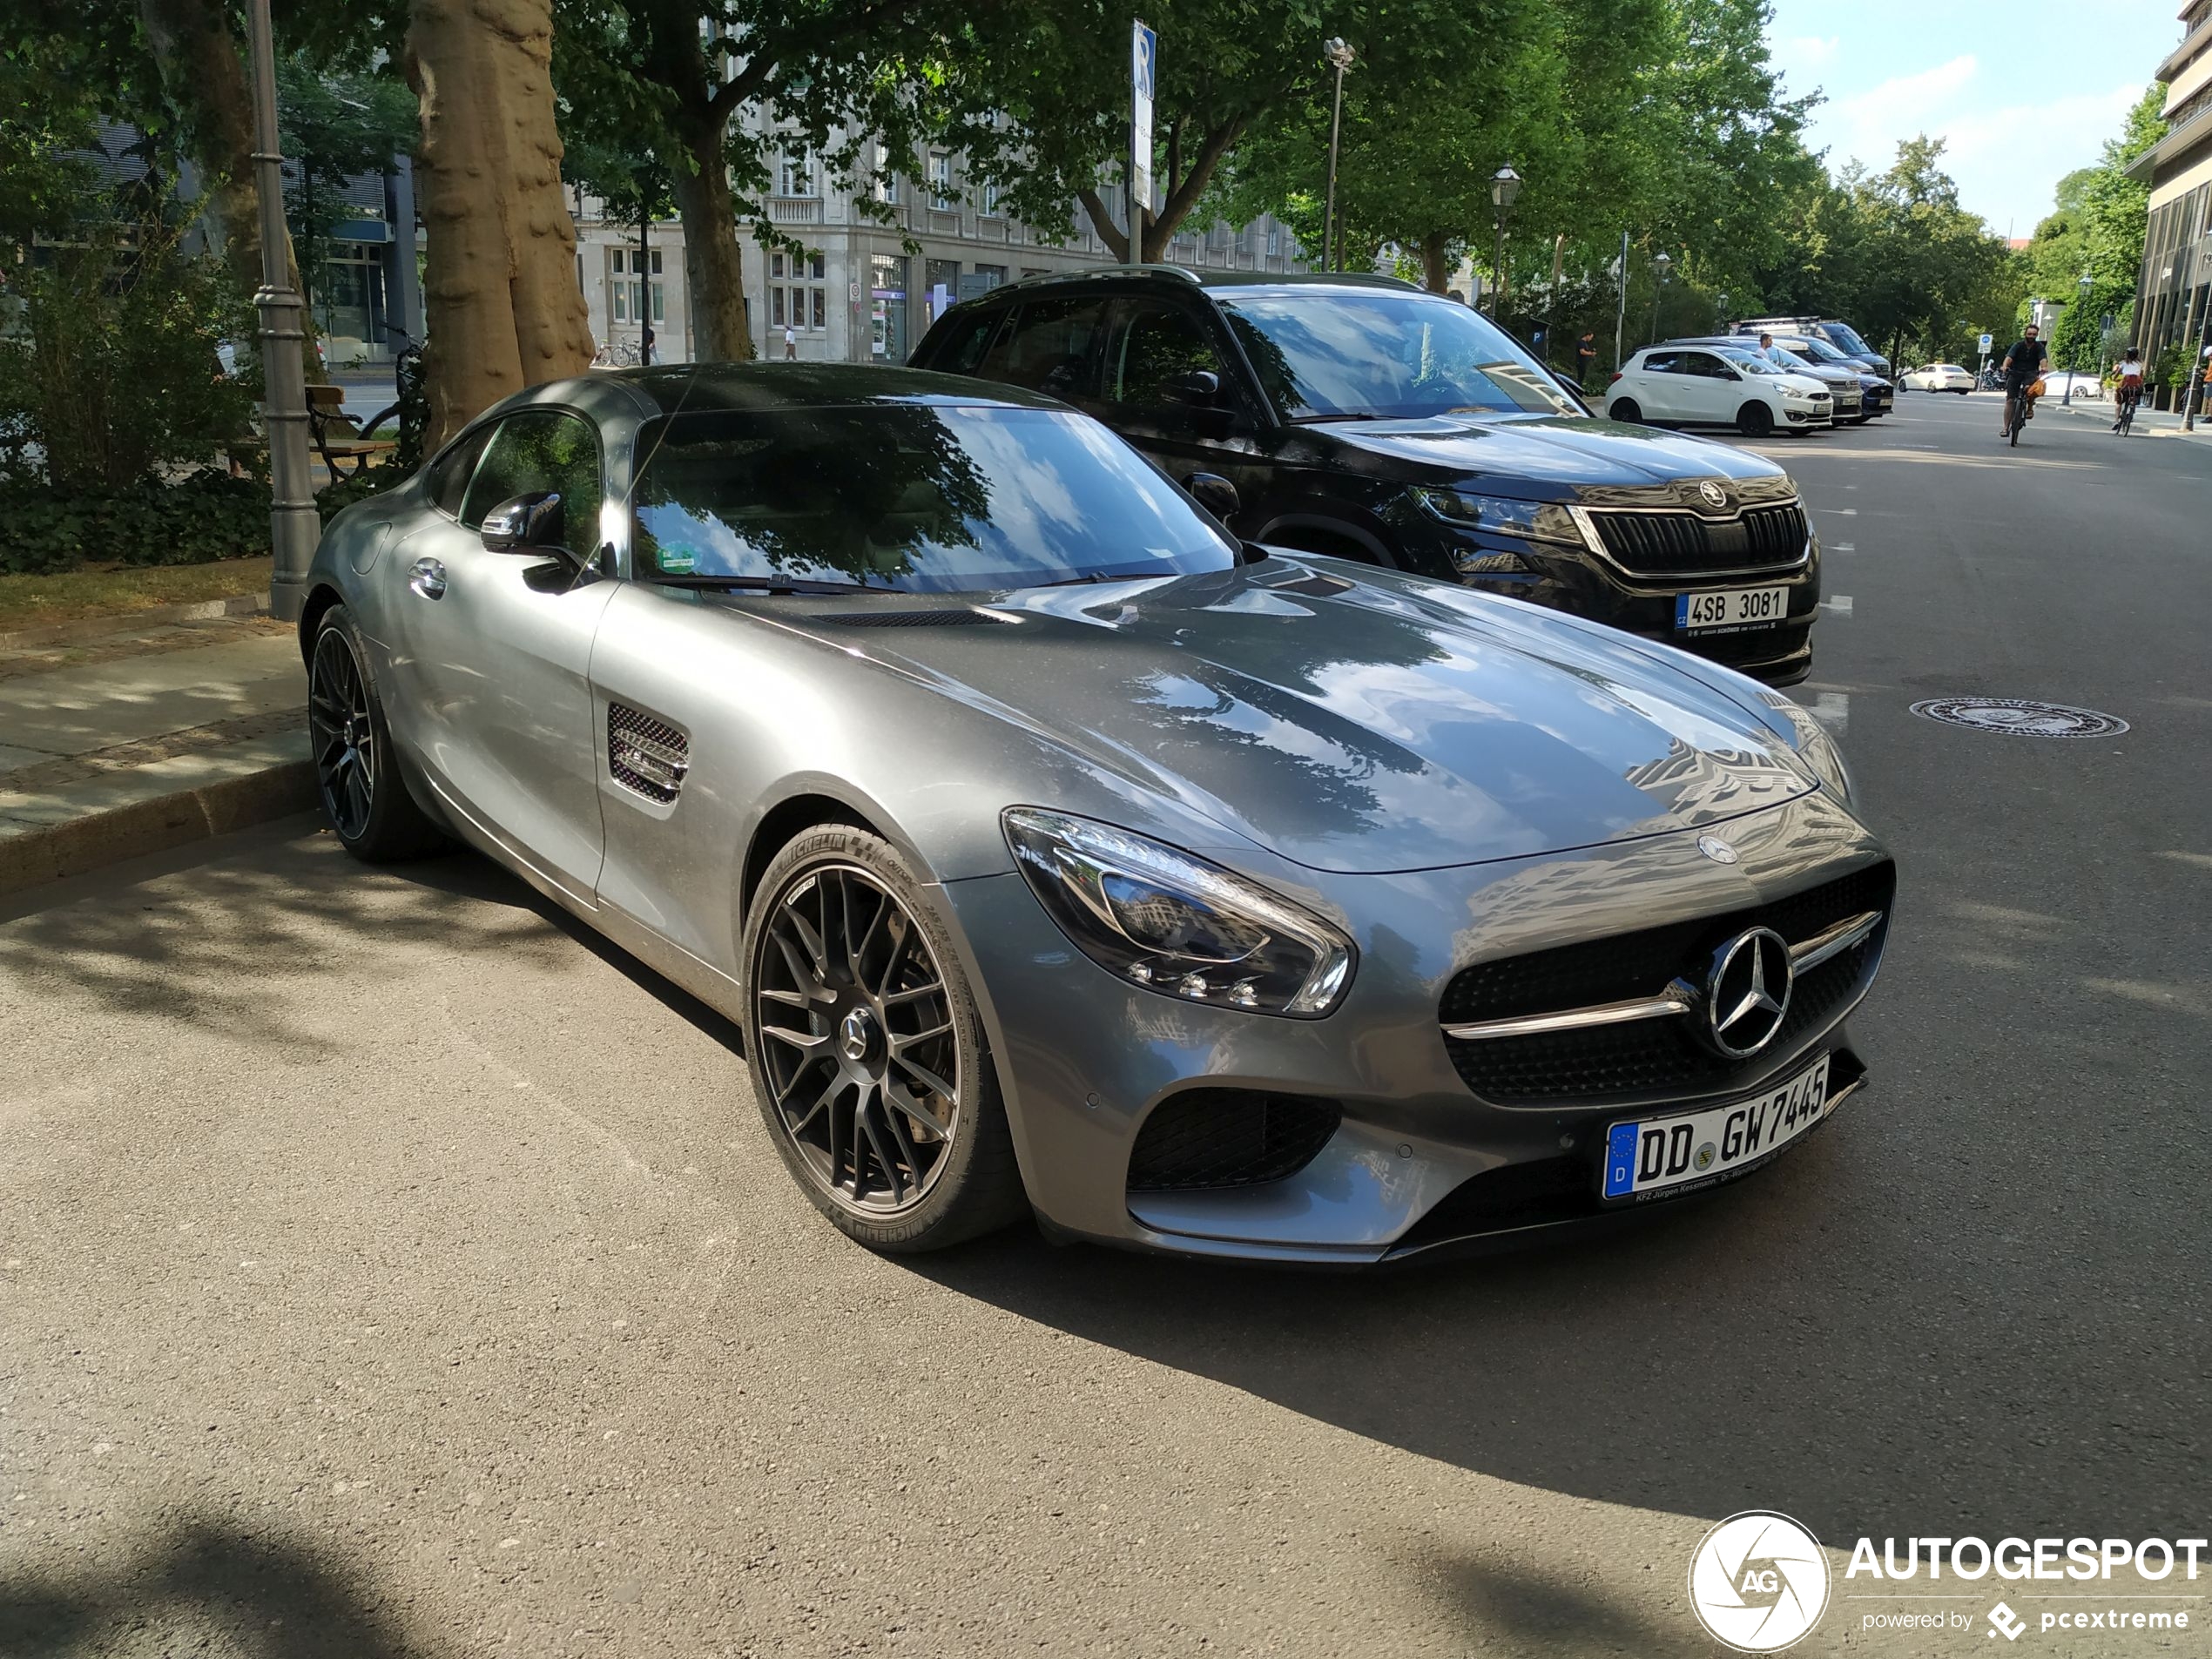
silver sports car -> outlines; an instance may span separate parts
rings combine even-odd
[[[1032,1211],[1052,1233],[1194,1254],[1352,1264],[1637,1211],[1743,1175],[1817,1128],[1865,1076],[1842,1025],[1877,972],[1894,874],[1823,731],[1789,699],[1717,665],[1559,613],[1335,559],[1240,545],[1193,499],[1223,501],[1220,479],[1169,480],[1099,424],[1046,399],[949,376],[781,367],[641,369],[536,388],[488,411],[408,484],[341,514],[317,551],[301,631],[323,804],[352,852],[385,860],[461,838],[741,1024],[769,1136],[808,1195],[848,1235],[880,1250],[934,1248]]]

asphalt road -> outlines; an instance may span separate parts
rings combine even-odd
[[[1047,1245],[1027,1230],[924,1264],[880,1260],[840,1241],[791,1185],[763,1136],[732,1030],[472,857],[368,873],[297,823],[14,901],[0,923],[0,1653],[328,1655],[1707,1654],[1683,1594],[1689,1551],[1711,1521],[1746,1507],[1784,1509],[1845,1550],[1856,1534],[2203,1535],[2212,1514],[2206,1064],[2212,1019],[2212,695],[2203,681],[2212,452],[2047,414],[2016,452],[2000,448],[1991,401],[1913,395],[1873,428],[1768,445],[1800,478],[1829,550],[1812,702],[1838,731],[1904,873],[1888,969],[1855,1028],[1874,1082],[1834,1123],[1759,1179],[1635,1235],[1536,1255],[1353,1278],[1220,1270]],[[2113,739],[2045,740],[1944,727],[1907,708],[1949,692],[2054,698],[2130,721]],[[1862,1634],[1858,1602],[1839,1602],[1801,1652],[1985,1653],[1988,1595],[1958,1635]],[[2205,1602],[2186,1637],[2035,1635],[2037,1655],[2207,1651]]]

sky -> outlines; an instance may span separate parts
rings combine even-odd
[[[1836,172],[1854,156],[1878,172],[1892,161],[1898,143],[1923,132],[1948,140],[1945,165],[1959,185],[1962,206],[1983,217],[1997,233],[2026,237],[2051,210],[2055,183],[2070,170],[2093,164],[2161,60],[2182,39],[2178,0],[1772,0],[1770,51],[1792,96],[1817,91],[1824,96],[1811,118],[1807,141]]]

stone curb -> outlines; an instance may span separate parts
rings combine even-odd
[[[115,616],[85,619],[0,633],[0,651],[69,644],[100,637],[139,628],[269,613],[271,606],[270,596],[266,592],[212,600],[153,607]]]
[[[86,872],[121,860],[162,851],[314,808],[319,799],[312,764],[303,760],[273,765],[260,771],[97,813],[0,840],[0,896]]]

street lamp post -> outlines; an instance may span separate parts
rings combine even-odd
[[[1716,297],[1716,333],[1726,332],[1729,305],[1729,296],[1725,291],[1719,291]]]
[[[321,531],[310,475],[301,301],[289,275],[269,0],[251,0],[247,9],[255,122],[255,169],[264,282],[253,298],[260,314],[259,334],[264,385],[263,417],[270,461],[273,570],[270,600],[274,616],[290,621],[301,615],[307,573]]]
[[[1344,75],[1355,61],[1357,54],[1341,37],[1326,40],[1323,49],[1325,59],[1334,70],[1334,90],[1325,196],[1322,263],[1323,269],[1337,268],[1332,260],[1337,229],[1335,206]]]
[[[1501,167],[1493,177],[1491,192],[1494,204],[1496,235],[1494,272],[1495,281],[1492,300],[1493,321],[1500,320],[1506,287],[1504,239],[1505,223],[1522,182],[1520,175],[1508,165]]]
[[[1656,279],[1649,341],[1656,341],[1658,337],[1658,327],[1662,293],[1669,275],[1673,261],[1665,253],[1662,252],[1654,256],[1652,266]]]

